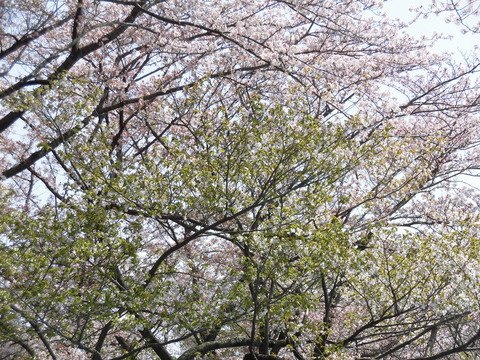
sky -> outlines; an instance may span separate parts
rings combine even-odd
[[[479,45],[479,38],[473,34],[463,34],[460,30],[459,26],[455,24],[446,22],[446,14],[438,16],[432,15],[427,18],[420,17],[409,27],[409,31],[412,35],[420,37],[421,35],[430,36],[439,33],[452,36],[452,40],[443,40],[438,42],[434,48],[436,51],[447,52],[451,52],[459,56],[463,53],[467,53],[472,51],[475,45]],[[416,14],[408,9],[424,6],[427,7],[433,0],[385,0],[383,9],[390,17],[399,18],[404,21],[411,21],[415,19]]]

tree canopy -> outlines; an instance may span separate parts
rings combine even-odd
[[[259,360],[474,359],[480,354],[480,260],[478,171],[480,167],[479,53],[464,54],[462,59],[430,50],[437,37],[417,39],[408,34],[408,24],[384,16],[380,0],[207,1],[203,0],[4,0],[0,8],[0,359],[184,360],[205,359]],[[431,7],[416,9],[419,16],[434,14],[453,20],[463,32],[478,33],[478,6],[474,0],[432,2]]]

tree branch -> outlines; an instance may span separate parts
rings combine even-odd
[[[207,342],[201,344],[184,352],[177,360],[193,360],[198,353],[203,355],[209,352],[220,349],[247,346],[251,345],[251,340],[248,336],[244,338],[234,338],[222,340]],[[287,340],[279,340],[275,341],[270,341],[270,345],[287,346]],[[261,340],[255,341],[255,345],[261,345]]]
[[[148,329],[144,329],[140,331],[141,334],[148,343],[149,347],[154,351],[161,360],[174,360],[174,359],[161,343],[157,340],[154,334]]]

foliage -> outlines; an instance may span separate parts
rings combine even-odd
[[[448,55],[434,54],[403,31],[404,24],[381,16],[381,1],[158,1],[154,0],[56,1],[29,0],[19,3],[7,0],[0,5],[0,132],[2,181],[0,185],[0,359],[150,359],[173,360],[214,359],[466,359],[478,356],[480,276],[479,197],[474,185],[479,166],[477,54],[455,64]],[[419,12],[451,13],[467,31],[476,31],[471,22],[476,10],[473,2],[443,4],[439,1]]]

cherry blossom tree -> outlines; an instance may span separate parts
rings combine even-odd
[[[480,29],[479,26],[478,16],[480,12],[480,7],[478,3],[473,0],[452,0],[448,1],[434,1],[427,7],[422,7],[418,10],[425,15],[432,13],[438,15],[444,13],[448,13],[447,22],[453,22],[459,25],[464,33],[469,32],[478,33]]]
[[[407,25],[383,16],[381,0],[214,1],[146,0],[7,1],[0,3],[0,216],[0,354],[2,359],[149,359],[172,360],[215,359],[473,359],[478,355],[480,340],[480,282],[479,195],[475,186],[480,164],[478,54],[472,54],[456,63],[449,54],[432,54],[428,48],[436,39],[415,40],[404,31]],[[476,16],[475,3],[437,3],[426,12],[449,12],[464,19]]]

